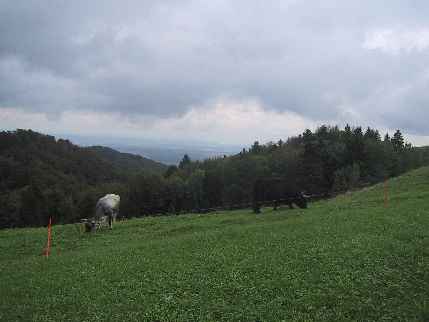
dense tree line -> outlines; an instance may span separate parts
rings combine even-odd
[[[244,149],[237,155],[192,162],[186,154],[178,167],[170,166],[163,177],[157,183],[157,192],[164,201],[156,201],[161,205],[168,203],[170,209],[182,210],[184,204],[195,210],[222,206],[227,207],[252,202],[253,183],[260,177],[282,177],[298,184],[307,194],[329,195],[334,192],[342,191],[382,181],[386,178],[396,176],[406,171],[429,163],[429,149],[414,148],[404,140],[402,133],[398,129],[391,138],[387,133],[383,138],[378,131],[370,128],[364,130],[360,127],[352,128],[347,125],[343,130],[337,127],[321,126],[315,131],[306,130],[302,135],[290,138],[285,142],[281,141],[264,144],[256,142],[248,149]],[[135,186],[142,186],[145,179]],[[133,198],[132,204],[137,203],[137,198]],[[171,195],[182,196],[178,198],[172,198]],[[137,214],[132,210],[129,214]],[[141,212],[141,216],[149,212]]]
[[[121,215],[125,217],[135,217],[159,214],[174,214],[190,211],[197,211],[217,207],[231,207],[252,202],[253,183],[259,178],[270,177],[283,177],[296,183],[308,194],[320,194],[324,195],[382,181],[386,178],[398,175],[410,169],[429,164],[429,148],[414,148],[407,143],[399,130],[391,137],[387,134],[382,137],[376,129],[346,126],[343,130],[337,127],[321,126],[313,132],[308,130],[298,136],[282,141],[263,144],[256,142],[250,147],[233,156],[192,161],[186,154],[178,166],[163,167],[158,165],[151,170],[140,166],[136,158],[125,155],[118,155],[116,151],[102,148],[86,149],[78,147],[67,141],[29,131],[0,132],[0,227],[36,226],[46,224],[48,216],[53,216],[56,222],[74,222],[92,216],[97,199],[107,193],[121,194]]]
[[[5,227],[36,226],[45,225],[50,215],[57,222],[73,222],[82,217],[88,217],[93,213],[96,200],[101,194],[113,191],[124,191],[126,182],[133,176],[141,172],[148,173],[163,173],[166,166],[141,157],[122,153],[109,149],[78,147],[67,140],[57,139],[53,136],[45,135],[30,130],[0,131],[0,228]]]

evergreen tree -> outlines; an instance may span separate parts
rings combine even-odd
[[[261,152],[262,151],[262,147],[259,143],[258,141],[255,141],[251,147],[250,150],[251,153],[255,153],[256,154]]]
[[[383,142],[389,142],[389,144],[391,140],[389,134],[390,133],[386,133],[384,137]]]
[[[400,130],[397,130],[391,140],[393,147],[396,152],[400,152],[404,150],[405,146],[404,139],[402,134]]]
[[[206,208],[207,203],[206,202],[204,194],[204,185],[205,171],[200,169],[197,169],[197,170],[193,172],[189,178],[188,183],[188,188],[191,194],[193,203],[193,208],[196,209],[202,209]]]
[[[180,162],[179,165],[180,170],[181,169],[184,169],[188,167],[191,163],[191,159],[190,158],[186,153]]]

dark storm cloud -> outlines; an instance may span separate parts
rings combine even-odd
[[[388,5],[383,1],[297,1],[68,1],[0,1],[0,107],[12,107],[54,115],[66,110],[120,111],[127,115],[155,115],[163,117],[184,114],[191,106],[201,106],[220,97],[259,100],[266,109],[291,111],[313,120],[342,120],[352,114],[364,122],[373,122],[375,126],[392,128],[399,127],[416,134],[429,134],[423,120],[429,118],[429,77],[429,45],[425,45],[429,5],[428,1],[389,1]]]

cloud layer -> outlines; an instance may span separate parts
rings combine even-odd
[[[117,136],[162,137],[168,133],[184,139],[195,137],[210,141],[232,141],[246,144],[254,139],[267,140],[298,133],[305,127],[327,122],[343,124],[347,122],[389,129],[400,128],[417,138],[429,135],[425,120],[429,118],[429,26],[429,2],[416,0],[413,4],[392,0],[387,8],[385,1],[242,1],[104,1],[0,1],[0,115],[4,126],[23,127],[25,117],[32,119],[32,126],[54,131],[55,125],[62,122],[76,133],[102,133],[106,130],[101,121],[116,120],[112,125]]]
[[[90,136],[120,137],[132,139],[145,139],[153,141],[163,140],[170,142],[179,138],[188,142],[201,143],[205,142],[226,145],[233,145],[248,144],[257,140],[264,142],[276,141],[301,132],[303,128],[316,127],[315,123],[292,112],[267,111],[256,101],[237,102],[231,101],[218,101],[212,105],[196,108],[192,108],[178,117],[164,117],[143,115],[130,117],[125,117],[118,112],[100,114],[96,112],[78,111],[65,111],[57,118],[51,119],[44,113],[26,112],[11,108],[0,109],[0,117],[5,125],[9,127],[13,124],[20,124],[25,128],[31,128],[42,131],[49,129],[56,133],[78,133],[85,136]]]

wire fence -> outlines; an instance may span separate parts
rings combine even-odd
[[[251,208],[255,205],[253,201],[251,202],[248,201],[246,202],[209,207],[201,208],[203,207],[198,207],[190,209],[185,209],[178,211],[170,211],[155,213],[146,216],[176,215],[190,213],[196,213],[203,214],[214,213],[222,211],[245,209]],[[338,190],[314,194],[306,195],[305,196],[308,202],[311,202],[324,199],[330,199],[346,193],[359,190],[374,185],[371,183],[365,183],[359,185],[352,189]],[[275,199],[258,201],[259,206],[263,207],[274,206],[284,204],[292,203],[296,198],[283,198],[281,199]],[[120,218],[123,220],[128,218]]]
[[[175,214],[196,213],[203,214],[216,213],[222,211],[235,210],[253,208],[255,202],[243,202],[241,203],[231,204],[222,206],[202,208],[196,208],[189,210],[184,210]],[[338,197],[336,196],[355,191],[371,186],[373,184],[367,183],[353,189],[351,189],[332,191],[325,193],[306,195],[306,199],[311,202],[323,199],[328,199]],[[81,219],[81,221],[73,224],[76,230],[76,233],[82,237],[84,232],[94,232],[104,226],[102,223],[95,223],[94,229],[88,229],[87,225],[91,223],[93,219]],[[258,203],[260,207],[274,206],[275,207],[284,204],[290,204],[294,198],[281,198],[283,199],[278,199],[259,201]],[[48,241],[43,253],[46,258],[51,244],[51,222],[48,227]],[[384,206],[387,207],[388,203],[388,184],[386,180],[384,183]],[[55,231],[55,239],[61,239],[62,235],[61,231]],[[120,220],[126,220],[131,218],[120,218]],[[151,216],[158,216],[161,214],[152,214]],[[168,213],[164,215],[172,215]]]

